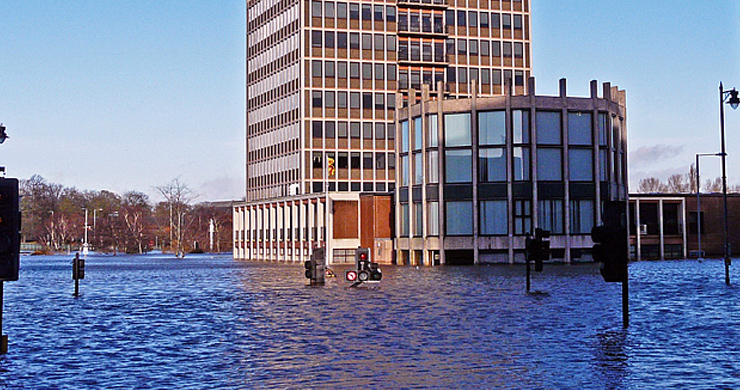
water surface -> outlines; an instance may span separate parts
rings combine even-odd
[[[524,266],[441,267],[427,268],[385,266],[383,282],[371,288],[349,289],[342,279],[330,279],[325,287],[307,287],[301,264],[245,263],[223,256],[189,256],[183,259],[159,255],[88,257],[86,277],[80,284],[81,296],[74,299],[70,256],[22,257],[21,280],[5,283],[4,332],[10,339],[9,353],[0,359],[0,385],[10,389],[89,389],[116,388],[156,389],[345,388],[471,388],[572,389],[740,388],[740,330],[739,287],[724,285],[723,261],[642,262],[630,264],[631,323],[627,331],[621,327],[621,285],[603,282],[595,265],[546,265],[543,273],[534,275],[532,287],[538,294],[525,294]],[[740,285],[740,277],[733,267],[732,280]]]

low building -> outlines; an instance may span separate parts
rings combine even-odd
[[[604,82],[601,98],[596,80],[590,83],[590,97],[567,97],[565,79],[560,80],[560,96],[536,96],[534,78],[529,78],[527,90],[530,94],[489,97],[472,96],[464,99],[448,99],[423,87],[421,102],[397,109],[395,214],[397,263],[421,265],[491,263],[524,261],[525,237],[537,228],[550,231],[553,258],[568,262],[580,259],[589,260],[592,244],[589,231],[601,218],[601,206],[604,201],[627,200],[627,145],[625,92]],[[436,91],[445,91],[441,85]]]
[[[713,193],[700,195],[692,194],[631,194],[629,206],[632,257],[637,260],[670,259],[693,257],[724,257],[724,202],[722,194]],[[740,194],[728,194],[728,241],[732,253],[732,248],[740,248],[740,231],[734,221],[740,220]]]
[[[392,194],[383,193],[329,192],[316,194],[300,195],[263,201],[236,204],[234,208],[234,257],[240,259],[266,261],[301,262],[309,259],[312,248],[322,247],[326,248],[328,264],[347,263],[354,262],[355,249],[360,246],[372,248],[371,254],[374,261],[383,264],[390,264],[394,261],[392,239]]]

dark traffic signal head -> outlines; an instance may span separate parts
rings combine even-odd
[[[612,226],[595,226],[592,230],[591,234],[594,245],[592,249],[592,254],[594,261],[601,263],[600,270],[603,277],[606,282],[622,282],[627,279],[628,249],[627,232],[625,228]]]
[[[0,281],[18,281],[19,273],[20,245],[20,238],[21,218],[19,208],[19,201],[18,180],[14,178],[0,178]]]

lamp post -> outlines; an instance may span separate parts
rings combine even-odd
[[[699,159],[700,157],[713,156],[718,157],[723,156],[723,153],[696,153],[696,187],[697,209],[697,227],[698,249],[698,256],[699,258],[703,257],[703,253],[701,243],[701,212],[700,193],[700,189],[701,185],[700,178]]]
[[[727,103],[735,110],[740,104],[740,99],[738,96],[738,91],[734,88],[724,91],[722,81],[719,85],[720,109],[720,121],[721,143],[721,150],[722,158],[721,162],[722,174],[723,200],[724,208],[724,246],[725,280],[726,284],[730,285],[729,266],[731,265],[729,240],[728,233],[728,217],[727,194],[726,169],[725,127],[724,124],[724,104]]]

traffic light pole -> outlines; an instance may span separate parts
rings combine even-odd
[[[0,280],[0,355],[4,355],[7,354],[8,348],[8,339],[7,335],[4,335],[2,331],[3,313],[3,304],[4,286],[4,282]]]
[[[626,328],[629,326],[629,298],[628,277],[624,277],[626,278],[622,281],[622,311],[623,327]]]

